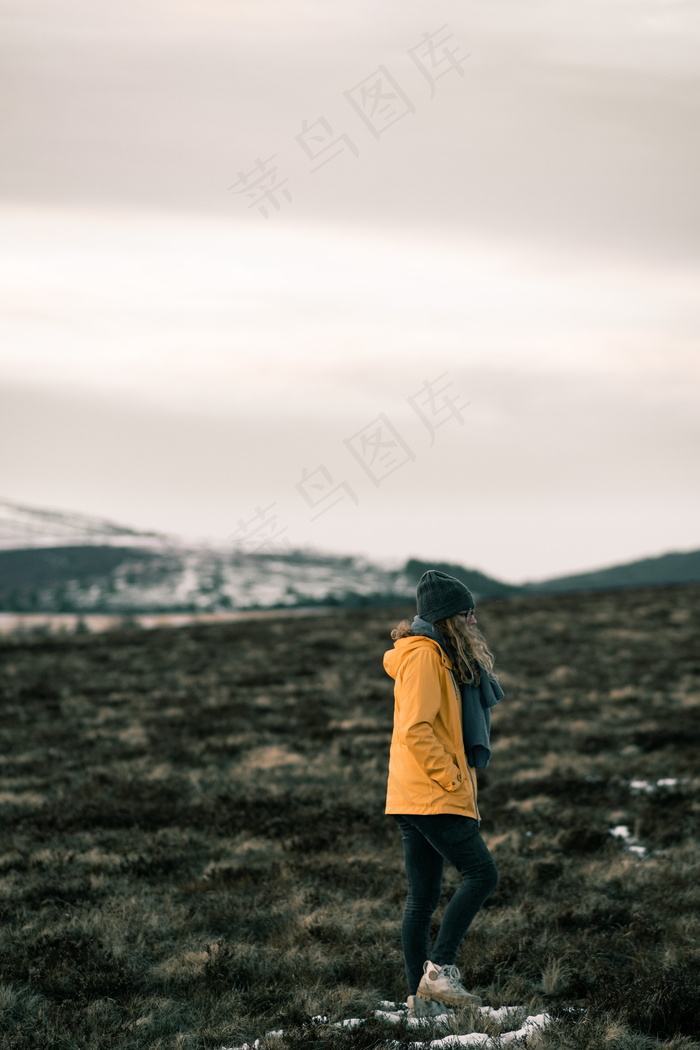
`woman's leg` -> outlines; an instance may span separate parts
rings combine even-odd
[[[402,941],[409,995],[415,995],[422,976],[424,961],[430,957],[429,947],[431,918],[439,903],[444,863],[442,856],[412,823],[413,817],[394,816],[402,835],[405,865],[408,883],[408,890],[402,925]]]
[[[441,966],[454,964],[459,946],[474,918],[487,898],[495,889],[498,883],[498,869],[479,831],[479,823],[473,818],[449,814],[438,814],[422,816],[409,816],[411,824],[440,856],[456,867],[462,877],[462,882],[447,905],[432,953],[424,957]]]

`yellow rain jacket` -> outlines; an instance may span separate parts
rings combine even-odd
[[[449,813],[481,819],[478,811],[476,776],[466,761],[462,732],[462,705],[458,684],[452,673],[453,663],[438,642],[426,636],[416,635],[398,639],[383,658],[384,669],[395,681],[394,725],[390,753],[385,814],[428,814]]]

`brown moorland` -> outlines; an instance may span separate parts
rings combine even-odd
[[[419,1038],[414,1031],[373,1018],[379,1001],[406,998],[399,935],[405,887],[398,831],[383,811],[394,686],[381,667],[392,626],[414,610],[410,605],[215,625],[2,639],[2,746],[0,750],[0,1046],[5,1050],[126,1050],[239,1046],[247,1041],[289,1050],[400,1045]],[[528,1013],[549,1012],[554,1020],[536,1040],[542,1050],[688,1050],[700,1048],[700,876],[698,747],[700,743],[700,584],[481,602],[478,623],[493,650],[505,698],[494,713],[492,763],[480,776],[482,829],[501,870],[501,883],[468,934],[459,960],[464,980],[492,1006],[520,1004]],[[356,1030],[333,1028],[331,1022],[351,1017],[369,1019]],[[460,1031],[487,1023],[468,1015],[460,1019]],[[457,885],[455,872],[446,873],[443,898]],[[628,827],[629,841],[609,832]]]

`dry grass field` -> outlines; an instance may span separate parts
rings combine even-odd
[[[381,667],[391,628],[412,606],[207,626],[3,640],[0,770],[0,1046],[5,1050],[126,1050],[239,1046],[280,1028],[284,1036],[262,1038],[261,1045],[291,1050],[401,1045],[420,1037],[414,1031],[373,1018],[378,1001],[406,999],[399,932],[405,887],[398,831],[383,809],[394,686]],[[541,1050],[688,1050],[700,1048],[700,767],[700,585],[522,598],[480,603],[479,625],[494,651],[505,698],[494,713],[493,760],[480,777],[482,829],[501,870],[501,884],[473,925],[458,960],[465,980],[491,1006],[519,1004],[555,1018],[536,1040]],[[318,1014],[370,1019],[356,1031],[309,1023]],[[445,896],[456,884],[451,871],[445,879]],[[629,841],[609,832],[629,827]]]

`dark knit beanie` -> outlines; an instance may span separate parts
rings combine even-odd
[[[432,624],[458,613],[475,607],[473,596],[466,586],[455,578],[437,570],[428,570],[421,577],[417,586],[417,612],[420,617]]]

